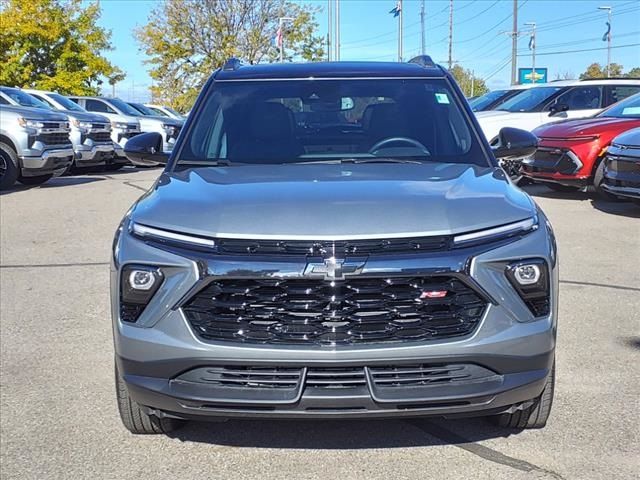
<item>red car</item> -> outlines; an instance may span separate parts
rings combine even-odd
[[[603,160],[605,150],[613,138],[626,131],[640,126],[640,94],[636,94],[602,111],[594,117],[570,120],[544,125],[532,131],[539,139],[539,149],[533,156],[523,161],[521,169],[522,174],[535,182],[543,182],[556,191],[571,191],[594,185],[599,193],[603,191],[600,187],[603,180]]]

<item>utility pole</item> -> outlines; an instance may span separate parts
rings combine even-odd
[[[535,61],[536,43],[536,22],[526,22],[524,25],[532,27],[529,46],[532,51],[532,83],[536,83],[536,65]]]
[[[336,39],[335,43],[336,51],[336,55],[335,57],[336,61],[340,61],[340,5],[339,0],[336,0],[335,23],[336,21]]]
[[[333,56],[332,54],[333,40],[333,0],[328,0],[328,24],[327,47],[327,57],[328,61],[331,61]]]
[[[398,18],[399,23],[398,44],[398,61],[402,63],[403,55],[403,9],[402,0],[398,0],[399,15]]]
[[[453,32],[453,0],[450,0],[449,9],[449,34],[448,57],[448,69],[451,70],[453,61],[452,60],[452,54]]]
[[[511,83],[513,85],[517,83],[517,55],[518,33],[518,26],[517,19],[518,7],[517,0],[513,0],[513,26],[511,34],[512,36],[512,42]]]
[[[425,39],[425,1],[421,0],[420,18],[421,24],[421,54],[424,55],[426,54]]]
[[[608,6],[602,6],[597,9],[607,11],[608,16],[608,20],[607,24],[608,28],[606,35],[607,45],[607,78],[611,77],[610,76],[611,54],[611,45],[612,37],[611,33],[612,11],[612,7]]]

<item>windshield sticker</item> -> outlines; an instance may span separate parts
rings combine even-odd
[[[449,104],[450,102],[448,97],[446,93],[435,93],[436,101],[440,104]]]
[[[622,114],[623,115],[635,115],[640,114],[640,107],[627,107],[623,109]]]

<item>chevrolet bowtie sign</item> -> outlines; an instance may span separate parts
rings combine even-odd
[[[360,273],[365,265],[365,260],[336,259],[335,257],[325,258],[323,262],[312,262],[308,263],[303,274],[309,277],[317,277],[321,276],[330,281],[335,280],[341,280],[345,278],[345,275],[351,275]]]

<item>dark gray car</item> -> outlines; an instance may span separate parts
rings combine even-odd
[[[134,164],[166,163],[165,171],[125,216],[115,237],[111,275],[117,394],[122,422],[132,433],[166,433],[187,419],[246,417],[287,418],[332,418],[489,415],[502,426],[539,428],[546,424],[553,399],[558,287],[558,269],[555,239],[546,217],[528,195],[512,184],[495,158],[533,154],[537,143],[533,134],[514,129],[503,129],[500,150],[492,152],[452,76],[425,56],[408,63],[323,63],[244,66],[233,60],[214,73],[202,91],[170,157],[161,151],[161,135],[152,132],[132,138],[124,149]]]
[[[619,135],[613,139],[611,144],[607,149],[604,165],[604,176],[603,189],[615,198],[622,200],[631,200],[640,205],[640,128],[635,128]]]

